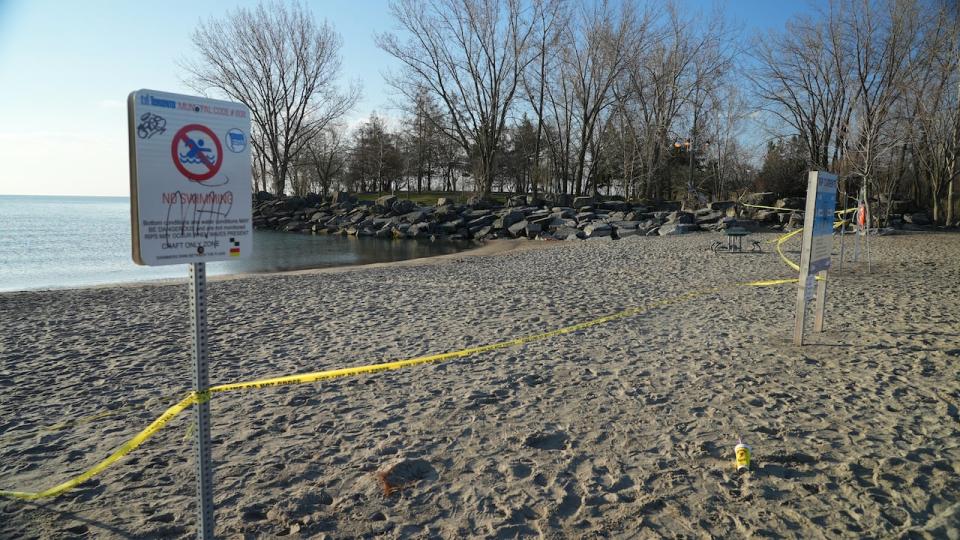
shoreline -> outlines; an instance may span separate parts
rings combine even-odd
[[[252,279],[275,276],[291,275],[334,274],[366,269],[416,266],[427,264],[435,264],[454,259],[496,255],[520,249],[535,249],[549,245],[545,242],[533,242],[517,239],[498,239],[486,241],[481,245],[457,252],[402,260],[339,266],[263,272],[220,274],[206,277],[208,282],[223,282],[241,279]],[[187,279],[186,275],[181,278],[166,278],[75,286],[4,291],[0,291],[0,298],[10,295],[71,291],[96,290],[119,288],[152,287],[161,287],[173,285],[183,285]]]

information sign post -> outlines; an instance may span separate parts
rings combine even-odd
[[[808,184],[802,241],[800,268],[794,336],[794,343],[802,346],[807,301],[816,281],[816,294],[814,331],[821,332],[823,328],[827,282],[827,271],[830,266],[833,241],[833,222],[836,205],[837,175],[822,171],[811,171],[808,176]]]
[[[189,263],[189,295],[192,336],[193,388],[198,397],[194,417],[198,505],[198,538],[212,539],[214,531],[213,474],[211,451],[207,330],[206,262],[246,258],[252,250],[251,176],[249,143],[250,117],[247,107],[241,104],[149,90],[131,92],[128,101],[132,242],[132,258],[137,264],[154,266]]]

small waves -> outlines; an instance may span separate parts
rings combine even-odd
[[[179,155],[179,159],[181,163],[190,164],[205,164],[207,163],[198,158],[194,158],[184,154],[180,153]],[[216,156],[211,154],[207,154],[207,156],[209,163],[216,163]]]

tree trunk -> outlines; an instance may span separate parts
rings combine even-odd
[[[271,170],[273,174],[274,191],[276,196],[282,198],[284,194],[285,187],[284,182],[284,178],[281,174],[280,169],[276,163],[271,163]]]
[[[954,195],[954,184],[956,180],[954,177],[948,184],[947,202],[946,213],[946,224],[948,227],[953,225]]]

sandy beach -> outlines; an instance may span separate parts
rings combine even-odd
[[[931,233],[874,237],[872,273],[861,264],[830,275],[826,331],[799,348],[792,344],[795,286],[760,288],[732,285],[747,280],[795,277],[767,243],[763,254],[713,254],[706,249],[718,234],[573,242],[510,242],[477,254],[463,253],[415,263],[222,279],[210,285],[212,384],[382,362],[469,347],[537,333],[718,285],[730,287],[575,333],[438,364],[311,384],[219,395],[212,402],[217,536],[225,538],[657,538],[957,538],[960,525],[960,235]],[[93,466],[185,394],[190,384],[189,324],[185,283],[0,294],[0,489],[42,490]],[[195,534],[195,483],[190,415],[186,413],[104,474],[59,498],[36,501],[0,500],[0,538],[189,538]],[[738,435],[754,449],[753,470],[739,475],[731,464]],[[387,495],[381,478],[386,476],[401,486]],[[787,243],[788,254],[798,260],[798,240]]]

